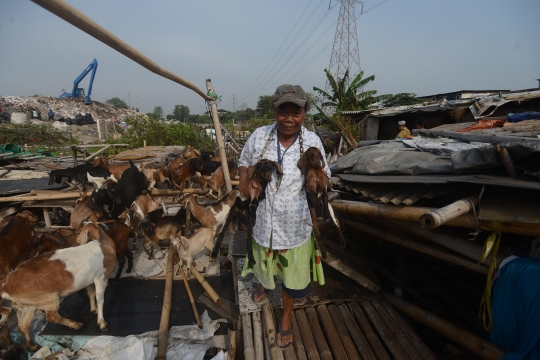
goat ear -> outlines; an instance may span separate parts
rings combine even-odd
[[[308,165],[307,161],[307,157],[305,153],[301,155],[301,156],[297,163],[297,165],[300,170],[302,175],[305,175],[307,171]]]
[[[180,237],[180,241],[182,245],[182,247],[186,250],[190,249],[189,248],[189,240],[186,238],[182,236]]]
[[[201,152],[199,150],[195,149],[194,148],[194,152],[198,155],[196,156],[200,156],[201,154]]]
[[[78,228],[79,226],[79,228],[83,226],[83,224],[85,224],[91,216],[91,215],[81,221],[79,224]]]
[[[271,162],[275,165],[276,169],[276,170],[279,174],[283,175],[283,171],[281,166],[278,162],[274,161]]]
[[[257,167],[257,164],[256,164],[252,166],[248,169],[248,180],[251,180],[253,178],[255,171]]]

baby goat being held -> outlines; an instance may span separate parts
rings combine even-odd
[[[246,241],[248,260],[251,266],[255,265],[252,246],[252,230],[256,222],[256,212],[260,201],[266,198],[266,194],[265,193],[267,185],[271,182],[273,173],[275,171],[279,174],[283,174],[282,168],[277,162],[265,159],[259,161],[248,169],[248,179],[249,197],[242,197],[238,208],[240,221],[243,222],[247,229],[247,236]]]
[[[313,229],[317,243],[319,249],[323,258],[327,256],[326,252],[317,223],[318,217],[318,213],[322,213],[324,220],[331,221],[335,225],[341,245],[345,247],[345,240],[341,232],[338,220],[335,217],[332,209],[328,202],[329,178],[324,170],[325,160],[320,150],[316,147],[310,147],[302,154],[297,164],[302,174],[305,178],[305,188],[308,205],[313,225]]]

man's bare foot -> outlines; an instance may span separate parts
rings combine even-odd
[[[252,299],[255,303],[259,303],[263,301],[264,300],[266,296],[266,292],[264,286],[261,284],[259,284],[259,286],[252,294]]]

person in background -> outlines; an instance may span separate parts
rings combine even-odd
[[[425,127],[427,124],[426,120],[422,118],[417,118],[415,122],[415,129],[426,129],[426,127]]]
[[[403,120],[402,120],[398,122],[398,129],[399,131],[397,135],[396,134],[396,139],[403,138],[407,138],[411,136],[410,130],[406,127],[406,122]]]
[[[271,182],[266,189],[266,198],[259,203],[253,234],[253,252],[256,263],[252,266],[245,260],[242,277],[252,272],[259,281],[259,285],[252,294],[252,302],[261,303],[266,297],[266,291],[275,289],[274,275],[280,276],[283,283],[282,289],[283,311],[277,325],[275,346],[281,350],[288,348],[294,342],[291,315],[296,299],[306,297],[311,290],[311,280],[316,281],[320,285],[324,285],[324,276],[320,256],[320,250],[316,247],[312,229],[312,224],[304,186],[305,180],[297,164],[302,153],[310,147],[318,147],[325,159],[323,144],[318,136],[303,126],[307,110],[307,93],[298,85],[285,84],[278,87],[273,98],[275,124],[257,128],[247,140],[239,160],[240,191],[243,196],[249,195],[251,186],[248,177],[248,169],[262,159],[267,159],[278,162],[282,167],[283,175],[273,174]],[[324,164],[324,173],[330,178],[330,171],[327,164]]]
[[[48,120],[54,120],[55,113],[54,115],[54,113],[51,108],[50,110],[49,108],[48,113]]]

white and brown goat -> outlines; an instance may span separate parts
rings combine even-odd
[[[321,257],[326,258],[327,254],[321,236],[317,223],[318,217],[318,213],[322,213],[324,220],[332,222],[336,229],[341,246],[345,247],[346,243],[341,231],[339,222],[334,215],[332,207],[328,203],[329,178],[324,172],[325,160],[319,148],[315,147],[310,147],[302,154],[297,164],[302,174],[305,178],[305,187],[306,195],[314,232],[318,247],[321,252]]]
[[[217,199],[221,199],[222,192],[225,182],[223,170],[221,166],[215,170],[211,175],[199,175],[199,184],[202,190],[204,190],[209,186],[210,190],[217,193]],[[230,169],[230,180],[237,180],[238,174],[238,168]]]
[[[32,342],[30,335],[30,324],[36,310],[44,310],[48,321],[62,324],[76,330],[83,325],[78,322],[64,318],[58,312],[61,299],[86,287],[90,299],[91,311],[98,314],[97,323],[101,330],[105,331],[107,327],[103,314],[104,293],[108,283],[108,278],[115,265],[115,245],[112,239],[97,225],[93,223],[87,223],[81,227],[79,235],[81,242],[89,242],[84,245],[49,252],[23,262],[12,272],[8,276],[0,287],[0,297],[12,301],[13,307],[17,309],[18,326],[22,336],[24,345],[31,351],[35,351],[39,346]],[[5,322],[12,309],[0,307],[1,321]]]
[[[206,228],[200,228],[194,235],[189,238],[181,236],[174,236],[171,238],[171,242],[180,259],[180,265],[177,274],[179,274],[184,264],[189,268],[193,260],[193,256],[195,255],[205,248],[211,251],[214,247],[214,241],[215,233],[213,230]]]
[[[135,235],[133,246],[135,249],[138,248],[137,243],[137,239],[139,226],[146,218],[149,213],[158,209],[163,199],[159,198],[155,201],[147,195],[139,195],[129,208],[119,215],[118,219],[132,229]]]

